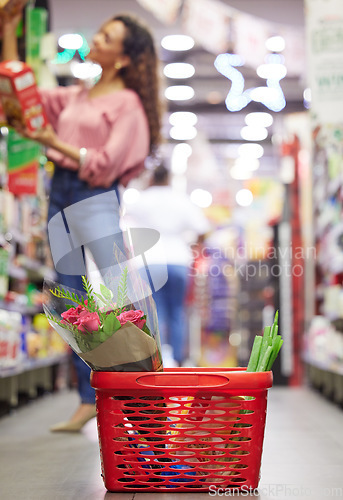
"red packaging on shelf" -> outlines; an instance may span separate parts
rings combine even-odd
[[[19,61],[5,61],[0,63],[0,97],[3,110],[9,125],[13,125],[14,121],[19,121],[32,132],[47,125],[48,121],[37,87],[35,77],[33,71],[26,63]]]

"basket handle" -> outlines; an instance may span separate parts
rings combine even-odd
[[[171,372],[148,373],[140,375],[136,379],[137,384],[145,387],[186,388],[226,388],[231,390],[250,389],[265,389],[272,386],[272,372],[263,372],[229,371],[231,372],[203,373],[184,373],[180,372],[170,373]]]
[[[187,387],[191,388],[218,387],[226,386],[229,382],[229,377],[224,374],[217,375],[217,374],[200,374],[191,373],[187,374],[181,373],[162,373],[160,374],[143,374],[136,379],[136,382],[141,385],[147,387]]]

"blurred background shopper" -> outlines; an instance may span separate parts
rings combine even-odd
[[[81,201],[86,210],[77,225],[77,238],[82,242],[96,240],[98,228],[92,224],[92,217],[101,216],[101,225],[112,238],[106,239],[106,249],[93,244],[92,251],[94,259],[99,269],[111,264],[105,261],[113,254],[113,242],[118,240],[119,226],[119,201],[115,210],[106,196],[91,200],[96,195],[114,192],[119,200],[118,185],[126,186],[130,180],[138,176],[143,171],[145,158],[154,152],[158,144],[160,131],[160,118],[158,98],[157,59],[153,40],[149,31],[138,20],[126,15],[120,15],[106,21],[94,36],[88,56],[89,60],[100,65],[102,69],[101,77],[91,89],[78,85],[40,90],[50,124],[45,128],[32,133],[18,125],[17,131],[47,147],[47,156],[55,165],[50,194],[48,220],[69,206]],[[95,416],[95,394],[89,383],[90,368],[74,354],[81,404],[70,420],[52,427],[51,431],[79,431],[88,420]],[[3,33],[3,60],[18,59],[16,30],[20,15],[4,20]],[[58,281],[63,285],[82,290],[81,276],[58,274]]]
[[[159,272],[164,273],[167,263],[168,278],[166,283],[161,289],[153,292],[153,297],[156,302],[163,354],[169,354],[169,349],[162,346],[171,344],[173,358],[179,366],[185,360],[187,330],[185,308],[185,303],[189,271],[192,260],[192,253],[190,244],[200,240],[210,229],[210,225],[200,208],[193,204],[188,196],[173,189],[170,185],[169,171],[164,165],[160,165],[153,172],[150,186],[141,193],[137,202],[126,207],[128,224],[157,230],[160,234],[160,240],[163,251],[153,253],[153,257],[149,257],[149,265],[150,273],[157,277]]]

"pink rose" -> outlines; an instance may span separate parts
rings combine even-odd
[[[74,324],[78,319],[82,311],[87,311],[87,310],[84,306],[80,305],[79,305],[75,308],[71,308],[61,314],[62,317],[64,321],[64,323],[67,322]],[[85,306],[87,306],[88,302],[89,301],[85,300]]]
[[[77,308],[71,308],[61,314],[62,317],[65,323],[67,322],[73,324],[77,320],[79,316],[79,312]]]
[[[77,327],[80,332],[91,332],[98,331],[98,329],[100,325],[100,319],[98,313],[94,312],[89,312],[88,310],[84,309],[80,312],[80,313],[77,319],[73,324]]]
[[[139,328],[142,329],[144,325],[146,322],[146,320],[141,318],[144,316],[144,312],[140,310],[128,310],[130,311],[125,311],[118,315],[117,318],[122,326],[127,322],[129,321],[134,324]]]

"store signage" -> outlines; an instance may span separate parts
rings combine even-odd
[[[143,6],[146,9],[153,13],[155,17],[164,23],[169,24],[173,23],[177,18],[178,13],[181,6],[182,0],[159,0],[158,2],[155,0],[137,0],[139,4]]]
[[[309,81],[312,93],[311,111],[321,123],[337,123],[342,122],[343,104],[343,13],[341,0],[306,0],[307,24],[308,67]]]
[[[185,32],[194,38],[202,47],[210,52],[215,53],[227,51],[230,43],[230,12],[223,3],[213,0],[187,0],[184,5],[183,9],[182,20]]]
[[[285,49],[283,53],[289,76],[295,76],[304,73],[305,62],[304,35],[302,28],[296,28],[283,24],[272,23],[261,18],[247,14],[231,7],[219,0],[185,0],[182,10],[182,24],[185,32],[193,37],[196,42],[206,50],[217,55],[222,52],[233,52],[243,58],[247,66],[255,68],[262,64],[268,52],[265,45],[267,39],[277,33],[285,39]]]

